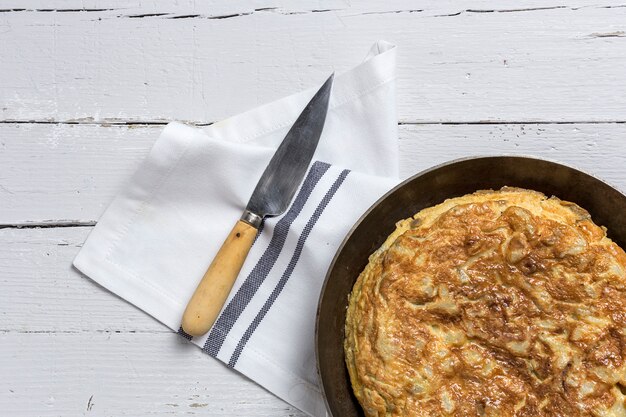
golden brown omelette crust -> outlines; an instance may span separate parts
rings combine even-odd
[[[367,416],[625,416],[626,368],[626,253],[606,236],[605,230],[592,222],[588,213],[577,205],[524,189],[504,188],[498,191],[482,191],[443,202],[397,224],[397,229],[370,258],[370,262],[359,277],[350,296],[346,324],[345,352],[353,389]]]

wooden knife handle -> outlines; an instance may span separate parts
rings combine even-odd
[[[239,220],[235,225],[213,260],[188,303],[182,318],[182,329],[191,336],[200,336],[206,333],[214,323],[228,296],[246,258],[257,234],[257,229],[249,224]]]

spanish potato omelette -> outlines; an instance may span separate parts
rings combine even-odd
[[[400,222],[381,247],[371,255],[350,296],[346,320],[345,357],[354,393],[367,416],[626,416],[626,253],[606,236],[606,230],[594,224],[586,211],[578,206],[531,190],[504,188],[497,191],[482,191],[448,200]]]

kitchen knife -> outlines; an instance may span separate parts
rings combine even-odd
[[[223,306],[242,267],[264,217],[280,215],[285,212],[292,200],[294,195],[306,172],[318,143],[324,126],[334,75],[333,73],[308,103],[287,134],[273,156],[256,186],[242,216],[229,234],[204,275],[187,305],[182,320],[182,330],[192,336],[201,336],[211,328]]]

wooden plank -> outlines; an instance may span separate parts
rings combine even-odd
[[[158,136],[162,126],[135,127],[123,126],[106,127],[89,125],[25,124],[0,124],[0,213],[0,224],[15,223],[27,223],[31,221],[64,221],[72,223],[97,219],[123,185],[137,168]]]
[[[342,11],[369,12],[373,13],[411,11],[415,13],[431,13],[461,9],[486,11],[487,10],[519,10],[544,9],[552,7],[569,7],[576,8],[588,6],[597,7],[599,3],[592,3],[587,0],[571,0],[566,3],[558,2],[547,3],[543,0],[522,0],[509,5],[495,0],[466,0],[461,3],[456,0],[423,0],[416,4],[412,4],[406,0],[389,0],[382,2],[375,0],[362,0],[354,4],[337,0],[303,0],[296,2],[281,0],[234,0],[227,2],[212,0],[201,2],[190,0],[179,0],[167,3],[157,0],[3,0],[3,10],[14,11],[29,11],[71,13],[100,12],[108,11],[125,16],[131,12],[158,12],[181,13],[194,12],[212,16],[222,16],[219,14],[231,14],[269,11],[280,14],[318,12],[330,9],[334,11]],[[605,3],[619,5],[617,1]]]
[[[172,7],[135,0],[126,11],[121,1],[61,2],[10,2],[0,15],[0,120],[18,120],[103,122],[137,120],[160,121],[177,119],[203,123],[217,120],[321,82],[331,70],[345,71],[360,61],[374,40],[383,38],[399,45],[398,86],[399,117],[402,122],[464,121],[601,121],[624,120],[626,105],[626,56],[624,51],[626,12],[623,1],[518,2],[511,8],[494,1],[458,3],[428,1],[418,7],[411,1],[348,3],[336,0],[293,7],[279,1],[241,1],[229,6],[197,5],[189,0]],[[28,11],[35,6],[57,11]]]
[[[304,415],[247,379],[227,368],[175,334],[153,333],[136,334],[122,333],[32,333],[0,332],[0,360],[3,370],[0,382],[0,410],[7,416],[156,416],[202,415],[221,416],[281,416],[300,417]]]
[[[483,155],[523,155],[544,158],[567,164],[597,176],[626,193],[626,123],[602,124],[590,124],[491,124],[469,125],[419,125],[401,126],[400,143],[400,164],[402,174],[406,176],[444,162],[463,157]]]
[[[161,126],[120,126],[45,124],[0,124],[0,224],[59,223],[88,223],[96,221],[109,203],[138,167],[161,130]],[[605,179],[626,190],[626,175],[624,171],[626,150],[626,123],[591,123],[587,124],[546,124],[400,125],[401,175],[405,177],[444,161],[468,155],[509,153],[533,155],[554,159],[580,167]]]
[[[115,296],[74,269],[71,264],[92,227],[73,227],[67,228],[24,229],[0,229],[0,272],[0,331],[80,333],[85,332],[152,332],[171,333],[168,329],[125,301]]]

